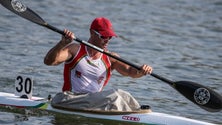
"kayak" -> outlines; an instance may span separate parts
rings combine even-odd
[[[29,109],[33,109],[46,110],[50,112],[62,113],[63,114],[77,115],[90,118],[102,119],[107,120],[122,121],[134,123],[140,123],[152,125],[216,125],[214,124],[202,121],[196,120],[178,116],[174,116],[169,114],[154,112],[153,113],[150,109],[146,109],[139,111],[141,112],[115,112],[101,111],[103,112],[98,111],[76,110],[72,110],[64,108],[55,107],[51,106],[50,102],[50,98],[45,98],[32,96],[32,98],[31,99],[27,98],[21,98],[21,97],[11,93],[0,92],[0,106],[5,107],[12,107]]]

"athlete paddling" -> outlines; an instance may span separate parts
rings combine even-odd
[[[128,76],[134,78],[139,78],[152,72],[152,67],[146,65],[142,65],[140,70],[135,69],[135,68],[128,65],[95,50],[82,44],[77,44],[72,42],[75,37],[71,31],[65,29],[64,32],[65,34],[57,45],[56,45],[49,51],[45,57],[44,62],[47,65],[56,65],[60,64],[64,62],[64,79],[63,92],[58,94],[53,98],[52,105],[66,105],[67,107],[81,109],[89,108],[93,110],[116,110],[129,111],[138,109],[141,107],[138,103],[129,93],[122,90],[112,90],[102,91],[103,87],[107,84],[111,76],[111,72],[115,70],[124,76]],[[90,28],[90,37],[88,42],[108,52],[107,48],[108,44],[112,38],[117,36],[114,31],[111,23],[109,19],[103,17],[99,17],[92,21]],[[78,105],[84,102],[84,106],[80,106]],[[120,56],[116,53],[111,53],[116,56]]]

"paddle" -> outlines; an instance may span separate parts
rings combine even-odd
[[[154,73],[151,73],[151,77],[152,76],[168,84],[175,89],[184,96],[191,101],[207,111],[212,112],[217,112],[221,110],[222,108],[222,97],[217,93],[211,89],[197,83],[196,83],[189,81],[172,81],[158,75]],[[63,35],[65,35],[63,31],[56,28],[57,27],[52,26],[47,23],[38,15],[33,11],[20,2],[16,0],[1,0],[0,2],[3,6],[11,11],[16,14],[28,20],[37,24],[45,27]],[[78,38],[75,38],[74,40],[107,55],[118,60],[131,66],[137,69],[141,69],[140,68],[139,66],[134,64],[119,57],[117,57],[107,52],[106,52],[102,49]]]

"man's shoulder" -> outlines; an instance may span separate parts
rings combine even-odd
[[[76,55],[80,47],[80,44],[75,43],[71,43],[68,47],[68,48],[72,55]]]
[[[115,52],[109,52],[110,54],[116,57],[120,57],[119,54],[118,54]],[[113,63],[117,61],[116,59],[108,56],[111,62],[113,62]]]

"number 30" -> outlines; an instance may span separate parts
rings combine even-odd
[[[25,78],[21,76],[17,76],[16,81],[18,82],[17,85],[19,86],[16,86],[16,91],[20,93],[20,92],[24,91],[26,94],[30,94],[32,90],[32,80],[31,79],[27,77],[28,78]]]

